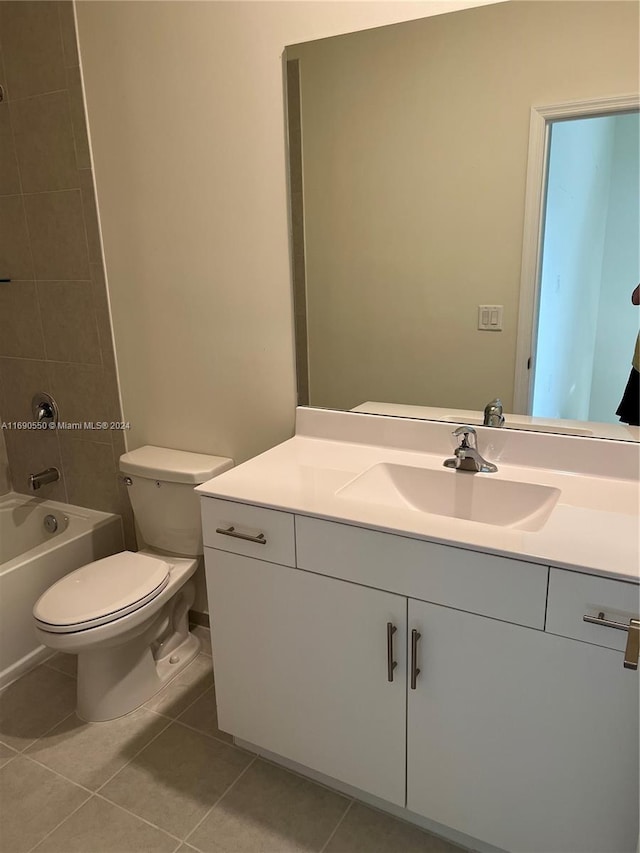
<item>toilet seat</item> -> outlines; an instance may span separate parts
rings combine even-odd
[[[110,623],[141,608],[159,595],[169,582],[171,565],[159,557],[125,551],[88,564],[67,575],[50,587],[35,604],[33,612],[37,624],[42,630],[54,633],[71,633]]]

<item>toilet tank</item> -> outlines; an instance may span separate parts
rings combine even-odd
[[[202,554],[203,550],[199,500],[194,487],[233,467],[233,460],[225,457],[212,456],[152,446],[144,446],[120,456],[120,471],[127,479],[128,491],[137,525],[147,546],[181,556],[189,557]]]

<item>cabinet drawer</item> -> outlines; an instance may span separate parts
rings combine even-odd
[[[201,504],[204,545],[234,553],[288,566],[295,566],[295,540],[293,515],[283,512],[214,498],[202,497]]]
[[[597,616],[599,612],[604,612],[605,618],[627,624],[631,618],[638,618],[640,603],[640,587],[634,584],[602,577],[552,568],[550,575],[546,628],[547,632],[605,647],[623,651],[627,641],[627,633],[613,628],[583,622],[583,615]]]
[[[522,561],[414,539],[296,515],[297,567],[426,601],[542,630],[544,626],[548,573],[548,567]]]

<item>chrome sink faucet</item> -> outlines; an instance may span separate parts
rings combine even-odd
[[[446,459],[443,464],[446,467],[462,471],[489,473],[493,473],[498,470],[496,465],[485,460],[479,453],[477,447],[477,437],[476,430],[470,426],[464,425],[457,428],[452,434],[457,437],[462,436],[461,444],[454,450],[454,457]]]
[[[503,404],[499,398],[495,398],[486,405],[484,409],[484,416],[483,425],[493,427],[503,427],[505,420],[503,412]]]

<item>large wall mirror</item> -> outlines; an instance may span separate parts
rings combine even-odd
[[[485,404],[499,396],[510,426],[632,440],[640,439],[639,427],[619,423],[616,411],[630,372],[640,315],[630,298],[640,276],[638,181],[639,6],[618,0],[553,2],[510,1],[287,47],[286,64],[298,388],[301,405],[480,422]],[[540,108],[545,143],[532,150],[532,110]]]

